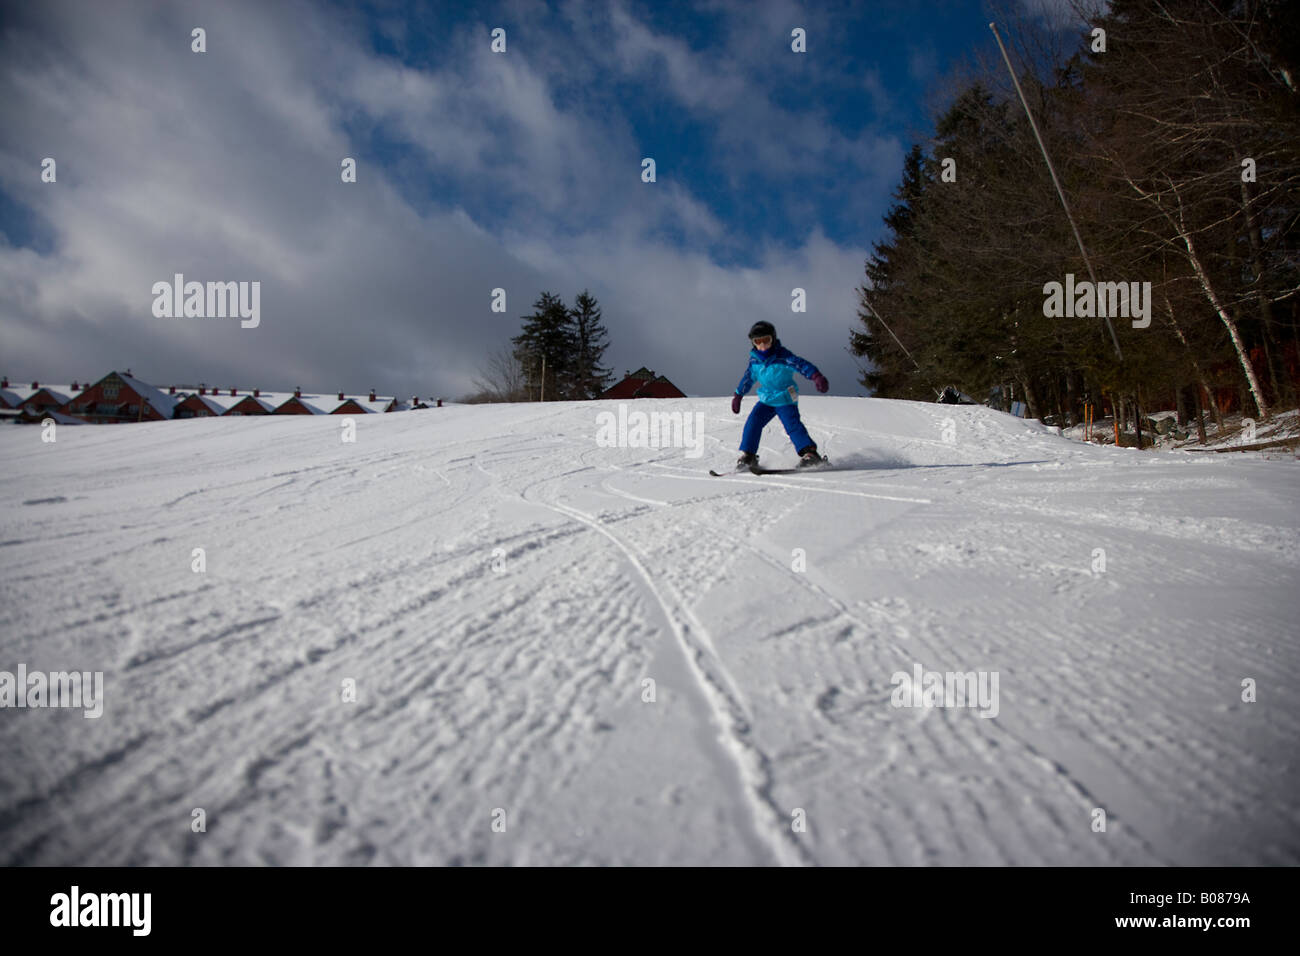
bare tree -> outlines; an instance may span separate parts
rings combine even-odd
[[[491,351],[485,364],[474,383],[480,397],[487,401],[506,402],[528,401],[527,374],[518,354],[515,350],[507,346],[499,346]]]
[[[1211,310],[1229,336],[1234,354],[1261,417],[1268,418],[1270,408],[1238,317],[1246,310],[1260,321],[1253,339],[1267,349],[1275,334],[1273,304],[1297,294],[1292,267],[1275,246],[1283,240],[1300,185],[1300,159],[1293,145],[1298,134],[1293,101],[1293,95],[1275,70],[1263,69],[1257,44],[1259,3],[1248,0],[1230,14],[1209,3],[1179,2],[1144,4],[1129,2],[1117,4],[1112,16],[1103,20],[1124,42],[1097,64],[1102,82],[1094,84],[1093,113],[1109,120],[1094,126],[1091,146],[1116,184],[1153,215],[1131,217],[1135,230],[1184,259]],[[1271,219],[1267,232],[1260,227],[1261,218]],[[1255,166],[1265,170],[1256,183]]]

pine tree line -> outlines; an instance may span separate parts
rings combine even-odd
[[[994,389],[1027,402],[1031,417],[1058,416],[1061,423],[1077,423],[1084,401],[1104,398],[1121,408],[1170,406],[1189,413],[1206,397],[1215,416],[1234,405],[1263,419],[1278,404],[1295,407],[1300,382],[1300,141],[1300,5],[1268,0],[1112,0],[1108,12],[1090,23],[1105,34],[1084,33],[1082,50],[1057,60],[1048,83],[1031,72],[1019,78],[1074,214],[1099,281],[1150,282],[1149,327],[1135,328],[1129,318],[1111,317],[1122,360],[1101,317],[1046,317],[1046,283],[1088,279],[1088,271],[1018,98],[994,95],[994,73],[962,89],[939,119],[929,151],[916,145],[906,157],[895,203],[884,218],[890,232],[867,261],[851,351],[870,360],[860,381],[880,396],[931,400],[948,383],[982,399]]]

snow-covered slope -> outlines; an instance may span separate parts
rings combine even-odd
[[[351,444],[339,418],[212,419],[60,430],[49,444],[38,427],[0,428],[6,482],[0,490],[0,671],[103,671],[103,716],[67,709],[0,709],[0,864],[24,863],[1181,864],[1300,863],[1298,578],[1300,466],[1288,462],[1088,447],[987,409],[814,396],[801,400],[807,424],[838,471],[711,479],[706,469],[733,463],[741,422],[722,399],[630,403],[630,410],[703,413],[703,457],[682,448],[602,447],[598,403],[443,408],[358,419]],[[898,707],[917,668],[925,672],[970,672],[991,695],[974,706]],[[793,463],[793,451],[775,421],[765,434],[764,463]]]

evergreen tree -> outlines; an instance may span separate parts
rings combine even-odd
[[[869,360],[861,381],[883,397],[926,398],[951,383],[976,396],[1009,384],[1035,417],[1054,413],[1062,423],[1076,420],[1083,401],[1105,397],[1129,408],[1196,404],[1195,395],[1239,386],[1242,407],[1263,416],[1275,401],[1295,402],[1300,331],[1300,112],[1295,108],[1300,6],[1269,0],[1114,0],[1095,22],[1107,31],[1109,53],[1080,48],[1045,81],[1031,69],[1019,77],[1100,282],[1150,282],[1150,322],[1145,328],[1112,316],[1124,357],[1119,362],[1101,318],[1044,316],[1045,283],[1089,274],[1026,119],[1013,94],[993,95],[991,83],[961,88],[937,122],[934,142],[907,155],[895,204],[884,219],[891,232],[866,261],[858,328],[851,335],[851,351]]]
[[[611,370],[601,367],[600,363],[608,343],[608,334],[602,323],[601,310],[595,298],[585,289],[576,298],[574,308],[569,312],[572,318],[574,341],[573,386],[574,392],[573,397],[577,399],[595,399],[608,388],[612,377]]]
[[[908,313],[890,317],[890,324],[887,328],[870,306],[878,299],[897,301],[907,281],[906,272],[911,260],[916,254],[914,224],[926,184],[923,153],[920,145],[914,145],[905,159],[902,183],[894,195],[897,202],[883,218],[894,237],[873,244],[873,255],[865,262],[867,281],[858,290],[861,306],[857,313],[865,331],[852,330],[850,348],[852,354],[868,359],[868,366],[861,371],[859,381],[872,392],[891,396],[927,398],[928,385],[915,381],[915,367],[895,337],[909,334]],[[895,321],[902,323],[896,330],[892,325]]]
[[[524,326],[521,334],[512,338],[518,360],[527,372],[533,398],[544,396],[546,400],[564,400],[572,397],[575,347],[574,323],[570,311],[559,297],[544,291],[534,305],[534,313],[523,317]]]

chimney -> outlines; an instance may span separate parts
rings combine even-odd
[[[294,396],[296,398],[301,398],[301,390],[300,386],[295,387]]]
[[[31,386],[33,390],[37,390],[39,388],[39,384],[37,381],[33,381]]]
[[[255,398],[260,397],[260,388],[255,388],[253,394]]]
[[[338,394],[338,399],[339,401],[343,401],[345,397],[343,392],[341,390]]]
[[[206,389],[204,383],[200,383],[199,392],[200,396],[206,395]]]
[[[235,398],[236,394],[236,389],[231,387],[230,392],[230,396]]]
[[[376,396],[375,390],[376,389],[372,388],[369,393],[368,401],[373,402],[377,401]]]
[[[175,395],[176,393],[176,388],[174,385],[169,388],[169,394],[171,395]]]
[[[441,398],[437,399],[437,407],[441,408],[443,404],[443,401]]]
[[[74,380],[71,386],[71,391],[78,391],[79,387],[78,383]]]
[[[1,381],[0,379],[0,388],[9,388],[9,382],[6,375]]]

